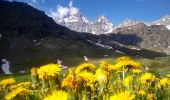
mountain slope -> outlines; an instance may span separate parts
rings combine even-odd
[[[165,16],[160,19],[156,21],[150,22],[152,23],[147,23],[142,21],[138,21],[130,19],[126,19],[119,24],[118,25],[114,25],[104,16],[100,16],[96,18],[97,19],[92,21],[87,18],[83,16],[82,15],[78,9],[77,12],[73,14],[71,9],[76,8],[71,6],[72,7],[66,7],[68,10],[68,12],[64,17],[58,18],[55,19],[56,23],[57,23],[75,31],[82,32],[93,33],[91,34],[99,35],[99,38],[103,34],[108,35],[108,38],[103,40],[105,40],[105,42],[110,41],[116,41],[127,45],[136,46],[139,48],[154,50],[158,52],[163,52],[169,54],[170,54],[169,50],[170,48],[169,38],[170,36],[170,30],[168,30],[169,26],[170,19],[169,15]],[[111,37],[110,36],[109,38],[110,34],[112,34]]]
[[[135,45],[141,48],[143,48],[153,50],[160,52],[164,52],[168,54],[170,54],[169,49],[170,51],[170,42],[169,38],[170,36],[170,32],[167,28],[162,25],[154,25],[148,26],[144,24],[141,23],[131,26],[120,28],[115,31],[116,33],[123,34],[136,35],[136,37],[141,38],[141,40],[139,39],[135,40],[131,39],[132,42],[127,45]],[[118,40],[123,42],[125,40],[121,40],[119,37],[120,40]],[[136,41],[140,41],[141,42],[136,42]],[[128,41],[130,41],[129,39]],[[128,43],[127,41],[126,43]]]
[[[59,31],[62,31],[62,29],[67,30],[66,28],[56,24],[53,20],[53,19],[47,17],[43,11],[39,11],[24,3],[15,2],[10,3],[6,1],[0,1],[0,21],[1,21],[0,26],[0,33],[2,33],[2,36],[10,37],[15,36],[20,36],[25,34],[29,34],[32,38],[32,36],[38,37],[42,37],[52,33],[54,33],[58,34]],[[56,30],[59,29],[61,30]]]
[[[163,53],[154,52],[147,50],[133,50],[115,43],[117,37],[123,37],[119,34],[107,35],[96,35],[88,33],[77,32],[70,30],[67,28],[57,24],[52,18],[48,17],[45,13],[34,8],[24,3],[18,2],[14,2],[4,1],[0,0],[0,59],[5,58],[11,62],[12,72],[17,72],[21,70],[29,70],[30,67],[38,66],[43,64],[52,63],[56,63],[57,59],[61,59],[67,66],[75,66],[80,63],[84,61],[83,56],[87,56],[90,59],[102,58],[106,56],[118,56],[125,54],[150,58],[161,56],[167,56]],[[95,23],[100,23],[99,26],[109,22],[103,17],[99,18],[99,20]],[[137,36],[128,36],[128,38],[136,39]],[[85,19],[81,19],[84,21],[89,22]],[[107,24],[105,25],[111,26],[111,24]],[[107,27],[103,28],[107,30]],[[123,36],[124,39],[127,36]],[[120,43],[122,41],[117,41]]]
[[[1,1],[3,0],[0,1],[0,35],[1,33],[0,42],[0,59],[4,58],[10,61],[11,63],[11,68],[13,72],[16,71],[28,69],[33,66],[37,66],[48,63],[53,62],[57,62],[57,58],[63,60],[65,64],[70,66],[74,66],[76,64],[73,62],[79,63],[83,61],[84,61],[83,56],[94,57],[103,57],[104,54],[108,54],[112,52],[111,51],[100,47],[95,47],[95,45],[90,44],[85,41],[86,36],[87,37],[95,39],[97,37],[90,34],[84,33],[80,33],[73,31],[72,31],[67,28],[60,25],[56,24],[52,18],[48,17],[45,13],[34,8],[24,3],[18,2]]]
[[[141,23],[145,23],[141,21],[137,21],[130,19],[126,18],[128,19],[123,20],[121,23],[116,26],[116,28],[120,28],[124,27],[131,26]]]

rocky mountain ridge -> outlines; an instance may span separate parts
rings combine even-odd
[[[108,33],[107,35],[103,34],[98,35],[85,32],[79,32],[73,31],[67,28],[56,23],[53,19],[49,17],[42,11],[36,9],[29,5],[25,3],[19,2],[15,2],[17,1],[12,2],[0,0],[0,46],[0,59],[4,58],[11,62],[11,67],[13,72],[16,71],[29,69],[29,67],[38,66],[44,64],[53,62],[56,63],[57,59],[61,59],[67,65],[71,66],[75,66],[74,62],[79,63],[85,60],[84,59],[83,56],[86,56],[90,58],[102,58],[106,56],[118,55],[122,55],[124,54],[149,58],[159,57],[167,55],[163,52],[157,52],[149,50],[145,48],[136,48],[142,41],[144,37],[138,37],[138,35],[132,33],[139,31],[135,31],[128,33],[129,27],[126,31],[120,28],[117,33]],[[100,23],[104,24],[108,21],[103,17],[99,17],[95,24],[100,25]],[[135,30],[144,29],[146,28],[139,28],[146,25],[140,25],[134,26]],[[165,27],[161,28],[161,27],[151,29],[159,30],[166,29]],[[165,38],[165,40],[169,37],[165,31]],[[89,21],[85,19],[81,20],[87,22]],[[146,27],[147,32],[150,29]],[[129,45],[133,45],[133,47],[128,47]],[[123,33],[119,33],[120,30]],[[76,17],[75,13],[73,13]],[[107,29],[106,27],[103,29]],[[152,43],[156,41],[150,42]]]
[[[100,34],[104,34],[113,33],[117,28],[121,28],[129,26],[132,26],[141,23],[148,25],[146,26],[157,25],[162,25],[166,27],[166,28],[170,30],[170,15],[163,16],[163,17],[155,21],[150,22],[138,21],[127,18],[124,20],[119,24],[115,25],[104,16],[99,16],[94,20],[89,20],[87,17],[83,16],[79,10],[76,10],[76,13],[72,14],[72,9],[77,9],[71,5],[72,6],[68,7],[68,14],[67,14],[63,17],[59,17],[48,15],[51,16],[55,21],[55,22],[72,30],[80,32],[85,32],[94,34],[98,35]]]

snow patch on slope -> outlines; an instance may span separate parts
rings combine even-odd
[[[88,41],[90,43],[103,48],[108,49],[113,49],[111,46],[102,44],[100,42],[96,43],[95,43],[90,40],[85,40]]]
[[[118,50],[113,51],[119,53],[124,54],[126,54]]]
[[[99,43],[95,43],[95,45],[102,47],[106,49],[113,49],[111,46],[105,45]]]
[[[166,28],[170,30],[170,25],[167,25]]]

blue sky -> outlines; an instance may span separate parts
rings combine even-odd
[[[148,22],[159,19],[161,17],[165,15],[170,14],[170,0],[73,0],[73,6],[77,8],[82,14],[84,16],[92,20],[96,18],[97,16],[101,15],[105,15],[113,24],[117,24],[119,23],[126,18],[130,18],[136,20],[144,21]],[[57,8],[59,5],[65,7],[69,5],[69,0],[16,0],[19,1],[28,3],[31,5],[32,5],[37,8],[44,11],[48,14],[52,11],[54,12],[57,11]]]

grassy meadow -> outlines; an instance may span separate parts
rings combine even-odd
[[[169,69],[168,65],[169,59],[168,57],[152,59],[140,58],[130,58],[132,57],[118,55],[114,57],[107,57],[100,59],[89,59],[89,61],[83,62],[75,67],[70,67],[67,69],[61,69],[60,65],[51,63],[40,66],[36,68],[34,66],[29,72],[24,74],[2,75],[0,77],[0,98],[7,100],[61,100],[59,99],[66,100],[125,100],[123,99],[130,100],[170,100],[170,78]]]

